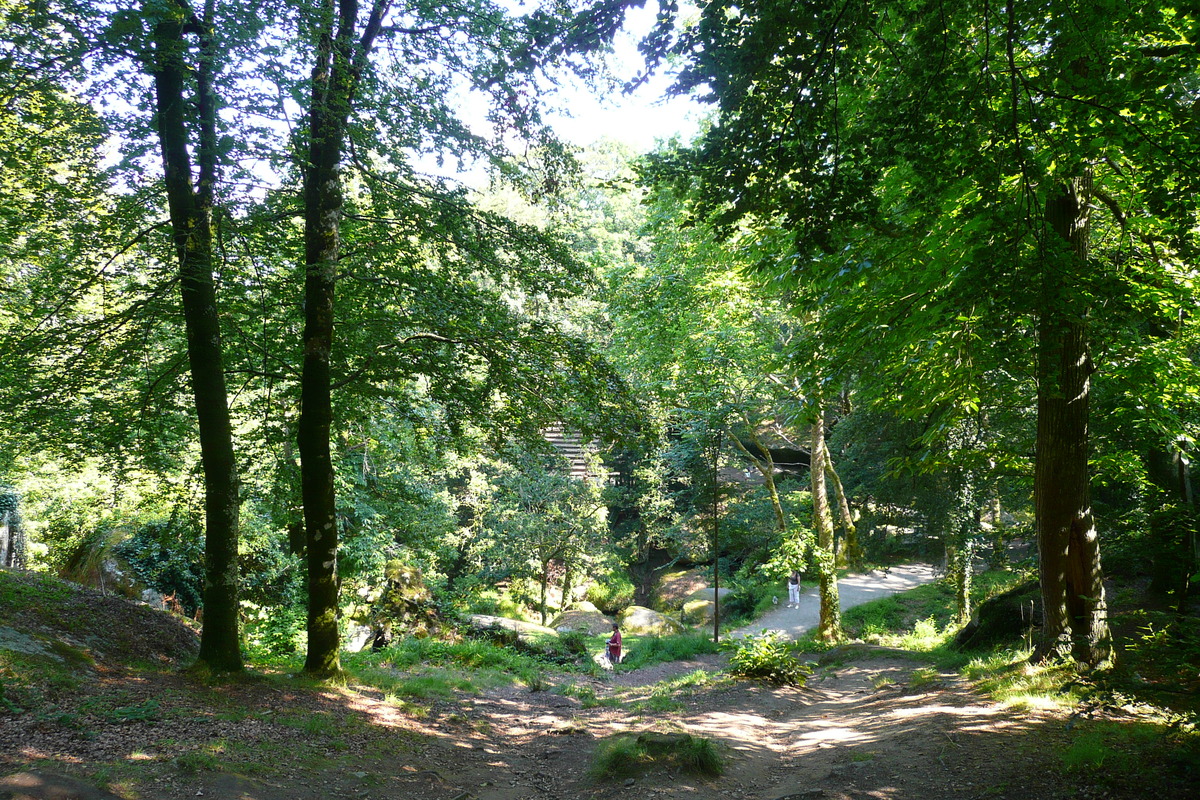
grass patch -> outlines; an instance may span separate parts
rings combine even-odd
[[[952,626],[939,629],[938,622],[931,616],[925,619],[918,620],[914,623],[911,631],[899,637],[902,649],[918,652],[932,652],[945,644],[956,629]]]
[[[722,683],[730,683],[733,679],[726,674],[714,674],[702,669],[681,676],[661,681],[649,688],[649,692],[641,695],[629,704],[629,711],[636,713],[668,713],[683,710],[685,706],[683,699],[696,694],[703,690],[710,690]]]
[[[629,777],[656,766],[676,769],[696,775],[715,778],[724,772],[723,760],[717,748],[710,740],[681,733],[643,733],[638,735],[621,734],[602,741],[598,746],[590,774],[596,780]]]
[[[988,655],[970,660],[963,669],[961,674],[994,699],[1011,706],[1027,709],[1042,708],[1072,708],[1082,701],[1086,688],[1076,682],[1078,675],[1075,665],[1069,662],[1048,662],[1033,665],[1029,661],[1030,652],[1025,650],[1000,650]]]
[[[920,689],[940,684],[940,673],[936,668],[930,667],[922,667],[913,671],[908,678],[908,686],[912,689]]]
[[[881,674],[872,675],[872,686],[875,691],[895,685],[895,681],[892,677]]]
[[[12,610],[18,609],[36,614],[44,621],[49,623],[58,621],[60,608],[73,597],[73,591],[67,584],[42,573],[24,572],[17,574],[0,571],[0,620],[6,621],[12,618]]]
[[[1114,611],[1114,632],[1125,632],[1124,645],[1114,682],[1124,690],[1137,689],[1147,694],[1157,694],[1155,700],[1182,711],[1200,712],[1200,615],[1185,616],[1171,611],[1134,607]]]
[[[848,637],[874,644],[927,652],[937,651],[957,628],[958,619],[954,588],[950,582],[944,579],[849,609],[842,614],[843,628]],[[971,594],[973,608],[989,597],[1014,587],[1026,577],[1023,573],[999,570],[993,570],[974,576]]]
[[[183,773],[187,775],[194,775],[201,771],[209,771],[216,770],[221,762],[211,753],[195,751],[180,754],[174,760],[175,766]]]
[[[53,705],[56,699],[74,694],[87,682],[82,673],[60,659],[45,653],[0,649],[0,707],[10,711],[29,710]]]
[[[506,674],[517,680],[533,672],[539,672],[549,666],[566,671],[594,672],[594,666],[588,657],[588,665],[580,665],[578,652],[583,648],[575,640],[569,639],[556,650],[550,644],[557,637],[543,637],[542,641],[531,644],[516,645],[479,639],[451,642],[430,638],[416,638],[404,639],[381,651],[349,654],[342,660],[345,667],[355,673],[363,673],[366,667],[405,670],[437,666]]]
[[[619,669],[632,670],[658,663],[663,663],[688,659],[701,654],[709,654],[718,652],[718,646],[707,635],[696,633],[685,633],[680,635],[657,637],[652,636],[630,637],[626,639],[626,651]]]
[[[580,700],[581,708],[588,709],[600,707],[615,707],[620,705],[620,701],[613,698],[599,698],[591,686],[577,686],[573,684],[568,684],[559,690],[562,695]]]
[[[1072,742],[1060,755],[1062,769],[1069,775],[1081,776],[1119,792],[1128,792],[1149,786],[1163,787],[1163,779],[1174,782],[1181,788],[1195,785],[1196,776],[1200,774],[1200,734],[1195,729],[1185,730],[1152,723],[1132,721],[1097,720],[1081,722],[1075,729],[1076,734]]]
[[[435,667],[412,674],[380,669],[360,670],[354,676],[362,683],[379,689],[387,694],[402,698],[417,699],[449,698],[460,692],[473,693],[480,691],[482,687],[469,675],[460,671]]]

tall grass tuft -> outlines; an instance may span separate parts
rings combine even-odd
[[[724,773],[724,762],[718,749],[710,740],[685,734],[666,734],[644,733],[639,735],[621,734],[602,741],[598,746],[590,774],[595,779],[599,780],[632,776],[645,769],[658,765],[708,777],[715,777]]]
[[[700,654],[710,654],[718,651],[718,646],[706,635],[695,633],[686,633],[678,635],[659,637],[647,636],[636,638],[629,646],[621,665],[628,669],[635,669],[654,664],[687,659]]]

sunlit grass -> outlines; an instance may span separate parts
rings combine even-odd
[[[620,701],[613,698],[600,698],[591,686],[578,686],[573,683],[569,683],[558,690],[565,696],[579,699],[582,709],[588,709],[605,706],[620,706]]]
[[[875,691],[895,685],[895,681],[892,677],[879,673],[872,676],[872,686]]]
[[[933,652],[943,647],[959,628],[954,586],[944,579],[845,610],[842,617],[843,629],[848,637],[872,644],[921,652]],[[975,576],[972,583],[972,605],[976,606],[985,599],[1015,586],[1026,578],[1022,573],[1003,571],[989,571]]]
[[[718,646],[706,634],[686,633],[681,635],[656,637],[650,636],[626,638],[626,652],[620,668],[629,670],[636,669],[654,664],[687,659],[697,655],[717,652]]]
[[[1075,665],[1069,662],[1049,661],[1042,664],[1029,663],[1030,651],[1022,649],[997,650],[989,655],[973,658],[962,670],[962,675],[994,699],[1011,707],[1028,710],[1039,709],[1064,709],[1074,707],[1082,698],[1082,689],[1074,682],[1078,674]]]
[[[944,645],[953,635],[958,627],[940,627],[934,616],[915,621],[911,631],[899,637],[899,644],[904,649],[919,652],[931,652]]]
[[[938,684],[941,676],[937,669],[930,667],[922,667],[913,671],[908,678],[908,684],[911,689],[921,689]]]
[[[684,710],[686,699],[721,686],[732,685],[734,681],[733,677],[727,673],[711,673],[705,670],[696,670],[690,673],[661,681],[651,686],[628,690],[625,695],[628,709],[633,713],[668,713]]]

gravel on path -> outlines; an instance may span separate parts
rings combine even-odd
[[[929,583],[937,579],[934,568],[927,564],[906,564],[859,574],[850,574],[838,581],[840,606],[843,610]],[[730,636],[743,637],[750,633],[758,634],[765,630],[778,632],[792,639],[797,639],[819,624],[819,589],[815,586],[802,592],[798,608],[789,608],[781,601],[778,606],[749,625],[734,631]]]

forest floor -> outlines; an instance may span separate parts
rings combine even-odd
[[[989,702],[955,674],[941,672],[920,655],[862,645],[838,648],[813,661],[814,671],[805,688],[784,688],[730,678],[722,654],[602,675],[546,674],[538,687],[504,684],[409,701],[367,686],[331,687],[307,684],[289,676],[255,673],[234,681],[205,682],[190,673],[146,666],[182,653],[149,628],[160,624],[151,611],[108,598],[79,596],[78,614],[106,613],[108,627],[65,637],[68,647],[86,647],[91,656],[75,673],[49,672],[41,689],[19,681],[10,656],[0,684],[0,797],[67,800],[134,799],[303,800],[354,798],[441,800],[523,800],[537,798],[752,798],[756,800],[966,800],[972,798],[1067,799],[1187,797],[1187,784],[1112,781],[1103,770],[1066,771],[1061,756],[1083,728],[1081,711],[1041,710]],[[614,734],[683,731],[712,741],[725,762],[723,775],[704,778],[661,765],[618,777],[594,777],[597,747]],[[0,609],[0,645],[37,650],[46,617]],[[133,629],[136,638],[112,643],[106,637]],[[19,711],[13,698],[37,702],[33,710]],[[9,599],[8,587],[0,584],[0,601]],[[1092,716],[1119,713],[1093,709]]]

